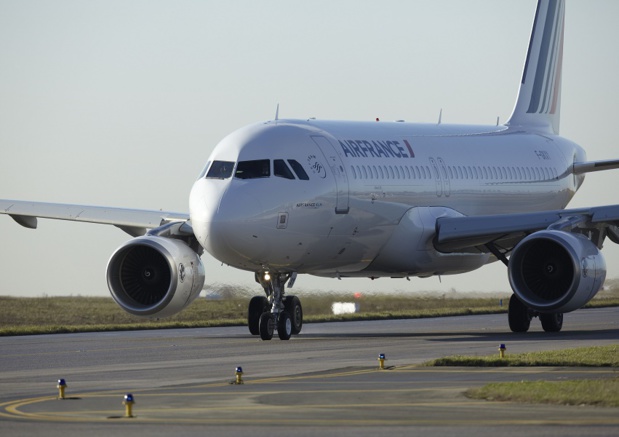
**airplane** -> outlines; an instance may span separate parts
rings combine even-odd
[[[40,218],[114,225],[133,237],[114,252],[107,265],[107,283],[113,298],[126,311],[137,316],[164,317],[176,314],[198,297],[206,279],[201,257],[205,251],[224,264],[253,273],[264,294],[250,299],[247,315],[249,331],[263,340],[290,339],[302,331],[303,311],[299,298],[289,293],[300,273],[333,278],[424,277],[465,273],[499,260],[506,265],[513,293],[508,305],[508,323],[512,332],[528,332],[532,318],[539,317],[544,331],[559,332],[563,325],[563,314],[582,308],[603,286],[607,270],[601,249],[606,237],[619,244],[619,205],[564,209],[583,183],[586,173],[619,168],[619,160],[587,161],[585,149],[559,135],[565,1],[539,0],[515,106],[507,123],[488,126],[371,121],[337,121],[306,119],[275,119],[240,128],[219,141],[189,194],[189,213],[182,213],[9,200],[0,200],[0,211],[27,228],[35,229]]]

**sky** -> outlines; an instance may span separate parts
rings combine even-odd
[[[515,101],[536,5],[535,0],[315,1],[166,1],[0,0],[0,198],[188,212],[188,192],[216,144],[227,134],[247,124],[272,119],[278,103],[280,118],[372,120],[376,119],[436,122],[442,108],[442,123],[492,124],[507,121]],[[619,158],[616,130],[619,95],[619,55],[619,2],[612,0],[568,0],[566,13],[561,124],[561,134],[586,148],[589,160]],[[22,228],[7,216],[0,216],[0,295],[30,296],[79,295],[109,295],[105,278],[106,263],[114,250],[130,237],[112,226],[40,220],[37,231]],[[497,262],[472,273],[424,279],[327,279],[301,275],[294,286],[303,290],[436,292],[509,291],[506,267]],[[570,207],[619,204],[619,171],[589,174]],[[255,286],[252,273],[225,267],[205,253],[206,283]],[[607,261],[608,277],[619,277],[619,248],[608,240],[603,251]]]

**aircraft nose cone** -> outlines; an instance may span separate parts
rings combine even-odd
[[[194,233],[203,247],[213,256],[220,261],[233,266],[251,268],[249,260],[254,260],[264,253],[266,238],[260,238],[261,216],[263,212],[261,203],[257,197],[241,190],[232,190],[228,187],[224,189],[217,186],[219,181],[208,181],[193,189],[190,203],[191,217]]]
[[[190,216],[194,233],[199,242],[206,248],[205,243],[208,239],[210,231],[210,224],[217,215],[220,201],[227,188],[225,184],[202,179],[195,182],[190,193]]]

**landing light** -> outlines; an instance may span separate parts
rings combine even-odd
[[[270,281],[271,278],[269,272],[265,272],[264,276],[264,280],[266,281]]]

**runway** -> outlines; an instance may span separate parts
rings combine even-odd
[[[567,315],[562,333],[545,334],[535,319],[528,334],[512,334],[507,327],[506,315],[497,315],[390,321],[306,324],[301,335],[286,342],[275,340],[266,343],[249,335],[244,327],[73,334],[0,338],[0,434],[61,436],[88,432],[94,436],[126,431],[133,435],[236,435],[249,433],[253,436],[337,434],[342,435],[408,435],[432,432],[438,435],[523,435],[616,435],[619,431],[619,413],[612,408],[526,405],[469,400],[462,392],[494,381],[615,377],[618,369],[520,368],[431,368],[418,366],[424,361],[452,354],[485,355],[497,353],[498,344],[506,343],[508,353],[619,343],[619,308],[582,310]],[[126,418],[122,403],[125,393],[134,394],[133,418]],[[57,400],[56,380],[67,379],[66,400]],[[231,385],[236,366],[242,366],[244,385]],[[378,353],[386,353],[388,370],[378,370]]]

